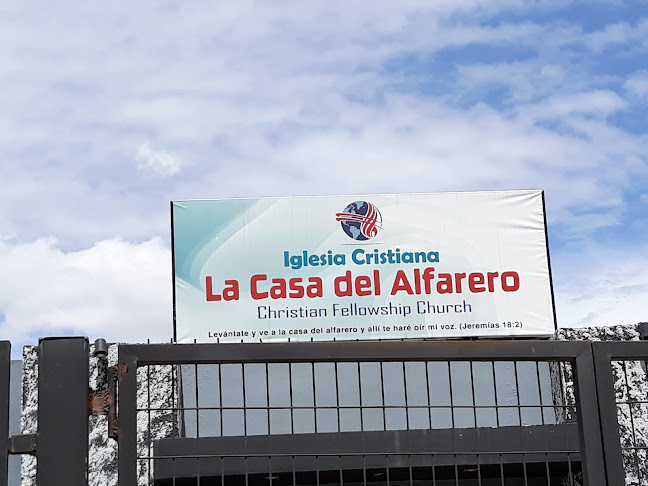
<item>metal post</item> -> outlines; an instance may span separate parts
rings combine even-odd
[[[71,337],[73,338],[44,338],[39,341],[38,420],[38,443],[37,486],[87,486],[88,434],[89,345],[87,338]]]
[[[610,485],[625,483],[624,466],[621,447],[617,413],[616,396],[612,366],[612,359],[609,349],[604,345],[607,343],[593,342],[594,363],[595,369],[599,412],[601,419],[601,425],[607,478]]]
[[[0,398],[0,486],[7,486],[8,482],[8,457],[9,435],[9,414],[10,386],[11,346],[9,341],[0,341],[0,397],[6,397],[5,399]]]
[[[581,444],[584,483],[591,486],[608,484],[606,479],[600,423],[599,411],[597,401],[596,379],[594,369],[594,362],[591,343],[588,348],[577,355],[574,367],[574,388],[577,404],[577,411]]]

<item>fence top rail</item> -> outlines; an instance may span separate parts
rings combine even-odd
[[[396,341],[268,343],[212,344],[153,344],[119,345],[119,360],[123,362],[135,362],[139,365],[255,363],[319,362],[374,362],[403,361],[573,361],[582,354],[591,352],[591,341],[520,340],[500,341],[489,340],[479,341]]]
[[[648,340],[643,341],[615,341],[593,342],[593,348],[595,353],[603,353],[613,360],[617,359],[630,360],[648,360]]]

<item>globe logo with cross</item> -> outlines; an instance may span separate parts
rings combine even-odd
[[[368,240],[376,236],[382,227],[382,217],[380,211],[371,203],[364,201],[355,201],[348,205],[343,212],[336,213],[336,220],[341,222],[342,229],[347,235],[355,240],[362,241]]]

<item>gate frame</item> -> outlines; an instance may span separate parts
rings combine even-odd
[[[592,343],[599,411],[601,419],[600,427],[602,436],[607,477],[609,485],[625,484],[625,468],[624,468],[617,413],[616,392],[614,385],[614,376],[611,363],[616,360],[644,361],[648,360],[648,341],[606,341]]]
[[[9,437],[10,376],[11,360],[11,343],[8,341],[0,341],[0,397],[5,395],[6,399],[0,399],[0,486],[7,486],[8,482],[8,459]]]
[[[120,345],[118,357],[121,374],[118,402],[119,419],[118,486],[131,486],[137,483],[137,367],[149,365],[276,363],[450,361],[568,361],[573,365],[574,385],[579,431],[581,462],[585,484],[592,486],[607,485],[606,475],[592,346],[589,341],[558,341],[512,340],[503,341],[395,341],[276,343],[206,344],[166,344]]]

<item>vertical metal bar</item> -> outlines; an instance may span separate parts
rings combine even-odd
[[[380,367],[380,372],[381,394],[382,412],[383,424],[383,430],[387,431],[386,420],[385,394],[384,377],[383,363],[382,361],[379,363]]]
[[[340,399],[339,386],[338,364],[337,360],[334,364],[335,383],[336,405],[337,429],[338,433],[341,433]],[[361,407],[359,409],[360,413],[362,413]],[[314,377],[315,380],[315,374]],[[359,404],[360,407],[360,401]]]
[[[436,472],[434,463],[435,459],[435,455],[431,455],[432,471],[432,485],[435,486],[436,486]],[[426,368],[427,370],[427,365]]]
[[[620,440],[613,372],[611,362],[611,353],[604,343],[592,343],[598,402],[599,416],[604,418],[600,423],[600,428],[602,435],[603,448],[605,455],[605,463],[608,485],[625,484],[625,478],[623,458]]]
[[[0,486],[7,486],[8,482],[8,460],[9,426],[10,379],[11,353],[11,345],[9,341],[0,341],[0,397],[5,396],[6,400],[0,398]]]
[[[363,486],[367,486],[367,480],[366,461],[366,455],[362,455],[362,459],[363,467],[362,465],[363,477]]]
[[[475,390],[474,375],[473,362],[472,360],[469,362],[471,391],[472,402],[472,406],[474,423],[474,427],[478,427],[477,417],[476,410],[477,409],[476,402]]]
[[[494,390],[494,397],[496,417],[496,427],[498,428],[500,427],[499,410],[499,406],[497,388],[497,380],[495,368],[495,362],[491,360],[491,365],[493,381]],[[501,454],[500,457],[501,460]]]
[[[194,374],[195,382],[194,380],[195,390],[195,402],[196,432],[196,437],[199,438],[200,436],[200,425],[199,402],[199,389],[198,382],[199,380],[198,365],[194,363]]]
[[[406,418],[406,430],[410,430],[410,426],[409,413],[410,412],[409,407],[407,383],[407,379],[406,364],[404,360],[402,363],[403,378],[404,388],[404,398]],[[383,404],[384,406],[384,399]]]
[[[450,404],[451,414],[451,419],[452,429],[456,429],[455,418],[455,411],[453,395],[453,386],[452,373],[451,362],[447,361],[448,365],[449,391]]]
[[[311,371],[313,406],[314,430],[317,435],[318,432],[317,410],[316,405],[316,395],[315,372],[315,363],[311,361]],[[337,371],[335,374],[336,390],[337,395]],[[339,416],[339,409],[338,411],[338,418]],[[338,419],[338,425],[339,423],[339,417]],[[339,431],[339,425],[338,427],[338,433]]]
[[[536,361],[535,363],[537,383],[539,395],[539,399],[541,418],[541,424],[545,426],[545,421],[544,412],[545,412],[543,396],[542,391],[542,387],[540,375],[539,361]]]
[[[551,298],[553,315],[554,328],[557,332],[558,328],[556,309],[554,293],[554,289],[552,271],[551,260],[549,246],[548,228],[546,211],[546,207],[544,190],[542,190],[542,203],[544,224],[545,242],[549,280]]]
[[[427,394],[428,411],[429,425],[429,429],[433,429],[432,414],[432,410],[430,396],[429,372],[428,370],[429,366],[429,361],[424,361],[425,369],[426,390]],[[434,473],[434,466],[433,471]]]
[[[60,485],[73,486],[87,485],[88,433],[89,344],[87,338],[72,337],[74,338],[44,338],[39,341],[38,418],[38,445],[37,482],[38,486]],[[60,442],[65,437],[65,448]]]
[[[118,423],[119,431],[118,458],[118,486],[132,486],[137,484],[137,407],[136,401],[137,397],[137,357],[129,353],[126,346],[120,346],[118,352],[119,380],[118,406],[119,412],[119,419]]]
[[[266,393],[266,397],[267,431],[267,435],[270,436],[271,434],[271,407],[270,403],[269,378],[269,367],[267,361],[265,364],[265,375]],[[268,476],[272,477],[272,473]]]
[[[360,425],[361,433],[364,432],[364,413],[362,393],[362,386],[361,365],[359,360],[357,363],[357,372],[358,378],[359,396],[360,418]],[[339,401],[338,403],[338,416],[339,414]]]
[[[222,374],[222,364],[217,364],[218,368],[219,394],[219,406],[220,436],[222,437],[224,436],[224,432],[223,428],[224,424],[223,413],[224,415],[223,404],[223,397]],[[270,427],[268,430],[268,434],[270,434]],[[266,371],[267,369],[267,363],[266,365]]]
[[[528,486],[528,475],[527,470],[526,459],[524,454],[522,454],[522,460],[524,479],[524,485],[527,486]]]
[[[517,403],[518,416],[519,422],[518,426],[523,426],[523,422],[521,410],[521,404],[520,393],[518,373],[517,361],[513,361],[514,368],[515,386],[515,391]]]
[[[245,363],[241,363],[242,377],[243,413],[243,421],[244,431],[242,435],[247,436],[248,409],[247,408],[246,386]],[[246,474],[246,485],[248,479]],[[247,457],[246,459],[246,468],[247,466]]]
[[[384,456],[386,457],[386,486],[391,486],[390,473],[390,464],[389,455]]]
[[[290,433],[294,435],[294,411],[293,392],[292,369],[292,363],[288,363],[288,375],[289,393],[290,415]]]
[[[172,309],[173,331],[173,342],[177,344],[177,336],[176,313],[176,282],[175,267],[176,269],[175,260],[175,239],[174,216],[174,205],[173,201],[170,201],[170,213],[171,235],[171,245],[172,255],[171,262],[172,284]]]
[[[574,486],[574,480],[573,471],[571,465],[571,460],[570,453],[567,453],[568,468],[569,480],[570,481],[569,486]]]
[[[604,464],[603,447],[601,435],[601,425],[597,400],[597,392],[594,368],[594,361],[591,345],[578,354],[572,368],[574,379],[574,389],[576,400],[583,469],[583,475],[584,483],[592,486],[606,484],[606,474]],[[609,483],[613,484],[624,484],[622,483]],[[606,415],[606,420],[610,419]]]
[[[316,455],[315,457],[316,471],[316,486],[320,486],[320,480],[319,461],[319,456]]]

